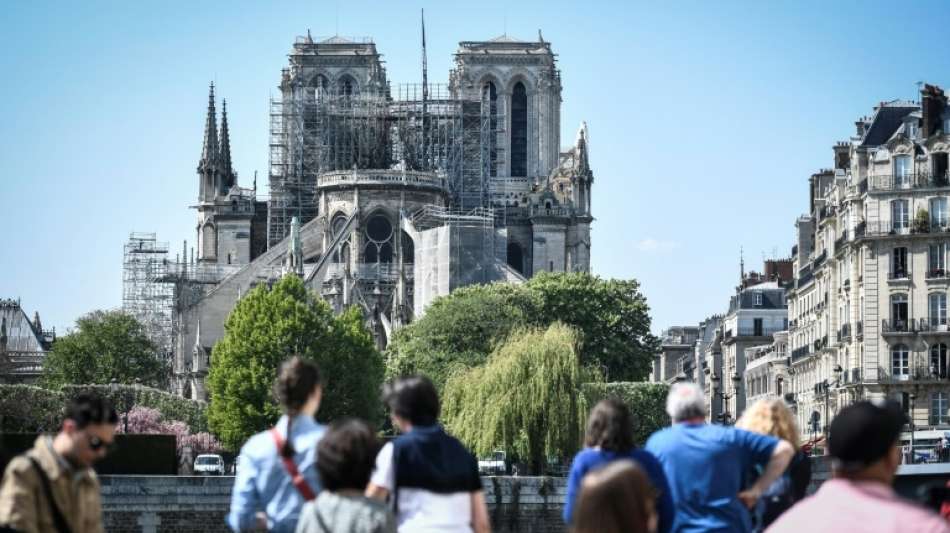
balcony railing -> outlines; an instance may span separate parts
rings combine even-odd
[[[946,382],[950,381],[950,373],[946,367],[942,369],[923,364],[915,364],[908,367],[899,369],[879,367],[877,370],[879,382],[889,383],[924,382]]]
[[[863,336],[863,322],[858,320],[855,324],[855,332],[856,336]]]
[[[882,333],[886,334],[893,333],[912,333],[916,332],[914,320],[900,320],[890,321],[885,318],[882,322]]]
[[[923,188],[937,188],[950,186],[950,180],[945,176],[934,176],[929,173],[911,173],[901,176],[886,175],[876,176],[872,176],[868,178],[869,185],[869,191],[875,192],[878,191],[882,192],[914,189]]]
[[[905,270],[897,270],[888,272],[888,280],[910,280],[909,273]]]
[[[926,279],[944,279],[948,277],[948,270],[941,268],[937,269],[928,269],[926,273]]]
[[[825,250],[817,257],[816,257],[813,263],[813,268],[817,269],[827,258],[827,250]]]
[[[811,352],[808,346],[805,346],[791,351],[791,361],[793,362],[809,356]]]

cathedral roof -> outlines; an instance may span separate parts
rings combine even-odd
[[[40,352],[44,351],[41,340],[30,321],[16,300],[0,300],[0,324],[5,326],[7,341],[7,350],[13,352]]]

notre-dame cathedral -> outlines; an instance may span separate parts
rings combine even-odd
[[[588,161],[588,128],[582,124],[566,150],[561,148],[561,80],[552,47],[540,34],[535,42],[507,37],[459,43],[447,84],[429,83],[424,63],[422,83],[392,85],[375,44],[368,40],[297,38],[279,78],[280,96],[271,102],[269,196],[258,198],[256,176],[252,188],[241,187],[232,164],[226,106],[222,101],[219,124],[213,85],[210,93],[201,158],[198,163],[197,250],[188,259],[187,243],[178,262],[154,281],[174,285],[173,332],[168,341],[177,394],[206,399],[204,381],[215,342],[223,336],[225,319],[242,295],[260,283],[270,283],[289,272],[298,275],[336,310],[358,304],[381,349],[395,329],[419,317],[433,299],[468,284],[505,280],[517,283],[541,271],[588,271],[590,259],[591,190],[593,175]]]

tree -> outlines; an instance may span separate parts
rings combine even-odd
[[[567,458],[579,449],[588,405],[581,388],[587,377],[580,366],[577,349],[578,334],[565,324],[556,323],[545,329],[526,329],[514,331],[507,342],[493,352],[486,364],[449,377],[444,391],[443,419],[450,431],[479,454],[488,454],[498,446],[529,462],[534,473],[541,473],[548,457]]]
[[[130,384],[139,379],[143,384],[161,387],[167,382],[168,367],[160,358],[156,347],[147,336],[144,326],[132,316],[123,311],[95,311],[77,319],[77,329],[58,339],[44,360],[42,382],[46,387],[53,388],[68,384],[106,384],[114,380],[120,383]]]
[[[425,374],[441,390],[448,377],[452,374],[484,363],[496,345],[505,340],[514,329],[527,326],[535,312],[532,308],[537,302],[524,287],[510,284],[476,285],[458,289],[448,296],[435,299],[420,319],[397,331],[387,350],[387,372],[390,378],[411,374]]]
[[[611,382],[609,383],[589,383],[584,385],[585,395],[591,408],[600,400],[612,397],[626,404],[634,418],[634,440],[637,445],[643,446],[651,434],[658,430],[670,425],[670,418],[666,411],[666,401],[670,386],[664,383],[624,382]]]
[[[607,280],[585,273],[540,273],[523,285],[500,283],[466,287],[434,301],[419,320],[398,331],[389,347],[387,372],[391,377],[411,373],[425,373],[440,389],[450,375],[484,363],[497,344],[504,342],[513,330],[524,327],[546,327],[557,321],[570,325],[579,332],[581,365],[600,371],[605,380],[632,381],[645,379],[649,373],[653,356],[659,348],[659,340],[650,333],[649,308],[636,280]]]
[[[280,362],[295,354],[317,361],[324,379],[324,394],[318,417],[323,422],[349,415],[375,420],[380,412],[378,394],[384,372],[382,358],[375,348],[357,309],[351,309],[335,318],[328,304],[306,288],[297,276],[286,276],[271,288],[261,285],[244,295],[225,322],[225,335],[213,348],[207,385],[210,395],[208,418],[210,426],[228,448],[237,449],[249,436],[274,424],[280,414],[280,409],[271,393]]]
[[[575,328],[581,336],[581,361],[583,365],[604,372],[604,381],[640,381],[648,376],[654,354],[659,350],[659,340],[650,333],[651,322],[649,308],[636,280],[603,279],[588,273],[543,273],[536,275],[526,283],[527,289],[540,300],[534,322],[546,323],[560,321]]]

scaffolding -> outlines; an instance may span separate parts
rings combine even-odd
[[[288,90],[282,98],[270,101],[270,198],[268,208],[268,248],[288,235],[291,219],[296,215],[303,225],[318,215],[316,191],[317,178],[321,173],[344,170],[397,169],[440,172],[447,177],[450,203],[464,209],[488,207],[489,178],[493,164],[497,165],[499,150],[490,141],[497,136],[499,121],[495,104],[483,98],[465,99],[458,97],[444,85],[404,84],[392,89],[355,93],[347,86],[335,92],[322,87],[297,87]]]
[[[168,260],[168,242],[158,242],[155,233],[138,233],[132,232],[124,247],[123,262],[123,310],[138,319],[144,327],[148,336],[158,348],[160,355],[169,361],[173,353],[174,341],[173,315],[174,303],[174,286],[160,281],[165,277],[172,265]]]

